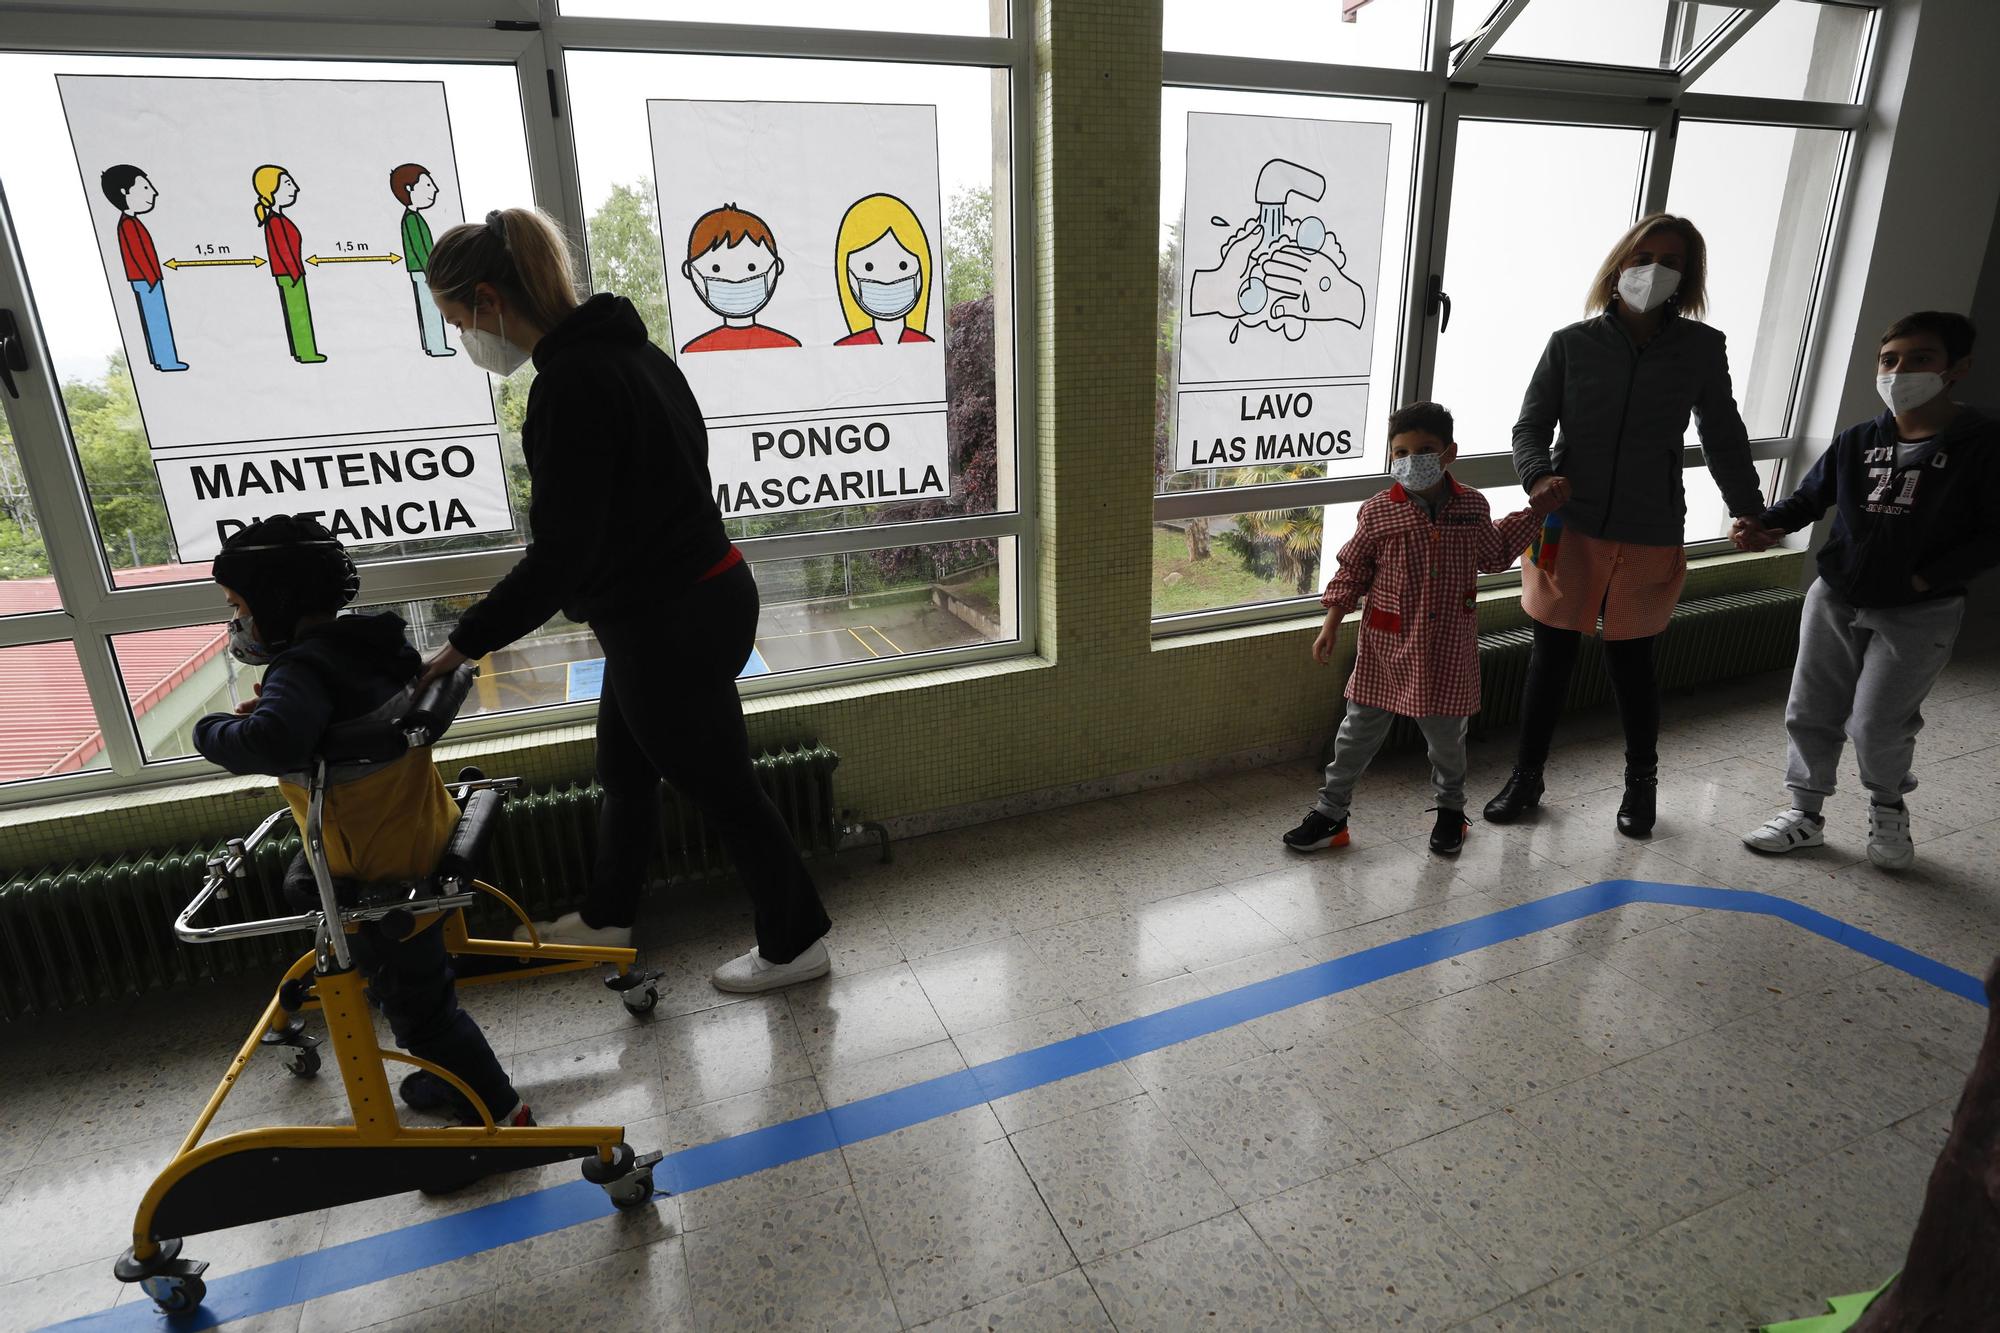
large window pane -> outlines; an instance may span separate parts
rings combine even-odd
[[[1460,122],[1453,168],[1444,288],[1453,303],[1449,327],[1438,334],[1432,395],[1454,412],[1460,452],[1467,455],[1507,452],[1526,385],[1550,332],[1585,316],[1583,301],[1592,276],[1616,239],[1633,220],[1648,141],[1644,130],[1467,119]]]
[[[103,736],[97,725],[74,645],[67,641],[0,647],[0,784],[108,767]]]
[[[767,0],[750,7],[719,7],[709,0],[560,0],[559,11],[566,16],[870,30],[968,35],[1005,35],[1008,29],[1007,0],[839,0]]]
[[[762,602],[758,631],[743,680],[819,667],[936,653],[1017,639],[1014,538],[1004,538],[752,563]],[[190,755],[194,720],[249,698],[263,668],[245,668],[228,655],[223,622],[115,636],[112,645],[149,762]],[[487,658],[461,716],[505,713],[596,699],[602,679],[602,652],[588,627],[559,617]],[[361,609],[393,612],[405,619],[409,638],[425,656],[444,644],[475,596],[459,596],[384,604]],[[97,734],[77,676],[74,690],[82,711],[67,732],[72,747]],[[0,687],[0,724],[9,719],[6,687]]]
[[[1168,51],[1402,68],[1423,68],[1428,64],[1427,23],[1430,0],[1277,0],[1258,7],[1254,21],[1247,21],[1243,11],[1208,0],[1165,0],[1163,42]]]
[[[1671,0],[1532,0],[1494,45],[1492,54],[1511,58],[1639,68],[1676,69],[1706,46],[1739,11],[1731,6]],[[1484,19],[1469,30],[1460,25],[1461,35],[1475,35]],[[1476,12],[1485,7],[1476,0],[1468,8]]]
[[[787,135],[765,135],[756,150],[708,164],[731,183],[722,198],[696,198],[687,180],[656,181],[656,154],[684,151],[672,136],[657,138],[650,116],[679,114],[689,103],[738,103],[746,87],[780,91],[741,114],[785,117],[790,103],[871,103],[901,131],[914,111],[923,142],[877,140],[871,149],[886,161],[929,155],[934,134],[937,179],[911,209],[940,211],[942,237],[929,237],[920,221],[907,236],[913,249],[930,251],[934,268],[919,267],[935,290],[919,285],[918,303],[934,314],[924,335],[943,344],[943,484],[949,492],[873,503],[797,493],[814,507],[796,507],[791,489],[776,510],[729,518],[731,534],[741,537],[1007,511],[1016,507],[1012,398],[1014,329],[1008,281],[1013,259],[1009,237],[1010,143],[1004,71],[920,65],[583,51],[569,54],[571,97],[594,283],[627,294],[638,304],[655,342],[680,358],[710,418],[761,419],[770,431],[869,400],[846,388],[812,388],[805,383],[828,346],[849,333],[836,268],[844,215],[818,207],[818,192],[856,202],[883,188],[862,169],[836,176],[822,163],[788,158],[800,152]],[[781,268],[754,316],[759,330],[776,329],[793,344],[751,352],[697,350],[723,318],[689,249],[703,245],[703,210],[732,205],[764,227]],[[754,428],[712,427],[712,460],[720,487],[742,460],[730,451],[755,450]],[[719,359],[756,359],[763,376],[734,413],[708,389],[735,375]],[[852,468],[820,451],[785,476],[840,476]],[[935,419],[926,407],[901,422]],[[701,258],[731,254],[746,238]],[[869,358],[866,351],[844,350],[834,356]],[[764,453],[765,479],[779,477]],[[672,240],[662,239],[662,208]],[[674,327],[675,309],[690,327]]]
[[[1706,466],[1685,469],[1683,481],[1686,505],[1685,540],[1689,545],[1726,537],[1733,521],[1723,498]],[[1774,492],[1781,474],[1781,464],[1776,459],[1757,464],[1759,482],[1766,504],[1772,504],[1785,497]]]
[[[437,234],[461,219],[532,200],[516,77],[512,66],[153,58],[0,54],[0,122],[49,130],[0,136],[0,166],[106,559],[119,586],[204,575],[200,550],[181,550],[192,528],[170,524],[161,475],[177,485],[225,454],[233,457],[229,498],[249,512],[349,509],[365,538],[419,530],[409,524],[367,524],[404,497],[374,469],[365,482],[291,488],[271,465],[275,458],[302,476],[311,452],[338,470],[348,452],[410,463],[409,446],[456,436],[459,420],[482,419],[489,504],[479,533],[356,545],[357,559],[518,544],[505,501],[523,482],[516,437],[520,384],[492,391],[449,336],[435,349],[413,286],[410,216]],[[237,120],[200,136],[165,132],[141,116],[127,141],[96,145],[87,126],[110,115],[116,87],[135,88],[149,78],[162,123],[193,123],[211,111],[208,89],[296,100],[295,115],[324,116],[337,105],[357,133],[271,141]],[[436,147],[439,193],[427,213],[395,192],[394,168]],[[359,131],[365,120],[416,97],[432,111],[392,148]],[[300,280],[273,281],[291,253],[268,222],[294,205]],[[285,201],[263,206],[258,181],[271,153],[287,153]],[[452,431],[386,405],[451,400]],[[199,493],[175,503],[192,513]],[[242,469],[253,458],[262,484]]]
[[[1163,93],[1160,294],[1154,476],[1159,492],[1200,490],[1377,471],[1384,456],[1383,431],[1395,394],[1410,227],[1411,169],[1417,109],[1410,103],[1369,99],[1241,93],[1168,87]],[[1304,239],[1318,289],[1345,298],[1301,319],[1271,319],[1285,304],[1257,275],[1273,276]],[[1345,430],[1327,460],[1299,461],[1294,447],[1304,438],[1312,448]],[[1278,219],[1278,242],[1263,241],[1266,208]],[[1289,141],[1318,163],[1295,162],[1277,147]],[[1205,285],[1224,276],[1223,311]],[[1194,204],[1187,203],[1190,172],[1199,181]],[[1225,462],[1238,446],[1248,466]],[[1232,135],[1244,144],[1241,154],[1230,151]],[[1269,193],[1288,202],[1260,202]]]
[[[1781,0],[1689,87],[1698,93],[1847,102],[1857,99],[1872,15],[1868,9],[1808,0]]]
[[[1753,439],[1785,435],[1793,388],[1806,335],[1847,134],[1840,130],[1686,121],[1680,127],[1668,203],[1669,211],[1689,217],[1701,228],[1708,246],[1708,322],[1728,335],[1732,376],[1743,417]]]
[[[4,414],[0,412],[0,616],[61,610],[61,599],[53,579],[39,518],[28,490],[19,455]]]

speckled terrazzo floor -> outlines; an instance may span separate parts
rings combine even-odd
[[[1633,905],[761,1174],[228,1326],[263,1330],[818,1329],[1721,1329],[1817,1311],[1821,1296],[1873,1286],[1896,1268],[1983,1023],[1983,1010],[1770,918]],[[1919,866],[1894,879],[1868,866],[1860,796],[1832,802],[1826,849],[1773,863],[1737,843],[1780,799],[1783,679],[1760,678],[1669,701],[1660,826],[1644,844],[1614,834],[1619,749],[1607,714],[1570,720],[1540,821],[1504,830],[1478,825],[1456,863],[1427,854],[1427,782],[1415,756],[1386,756],[1360,789],[1351,848],[1298,859],[1276,841],[1311,801],[1305,765],[1245,773],[908,841],[885,868],[860,851],[825,871],[837,975],[784,996],[730,1001],[702,977],[748,937],[735,901],[662,903],[642,942],[670,975],[655,1019],[640,1025],[586,980],[559,978],[466,995],[543,1121],[624,1121],[640,1146],[681,1148],[898,1087],[1578,885],[1615,877],[1760,889],[1791,898],[1976,974],[2000,942],[2000,652],[1963,652],[1932,700],[1912,800]],[[233,987],[0,1031],[0,1328],[27,1328],[141,1297],[108,1278],[135,1200],[206,1093],[256,1001]],[[189,1248],[227,1272],[572,1179],[559,1167],[491,1181],[445,1200],[409,1195],[202,1239]],[[224,1124],[336,1119],[334,1086],[254,1068]],[[1473,747],[1475,804],[1496,787],[1509,755],[1504,738]]]

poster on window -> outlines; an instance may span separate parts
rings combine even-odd
[[[1174,462],[1177,470],[1332,463],[1362,456],[1384,231],[1390,130],[1388,124],[1191,112],[1188,119]]]
[[[491,390],[431,301],[425,270],[435,237],[464,219],[445,91],[441,82],[64,75],[56,76],[81,185],[181,560],[208,560],[233,530],[272,513],[312,513],[352,546],[504,531],[513,528]]]
[[[930,105],[654,100],[648,103],[674,351],[709,425],[710,473],[725,518],[943,497],[949,493],[943,329],[943,241],[936,110]]]

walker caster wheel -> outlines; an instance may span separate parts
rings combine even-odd
[[[142,1290],[153,1300],[162,1312],[171,1315],[186,1313],[198,1307],[207,1293],[201,1276],[162,1275],[144,1279],[141,1283]]]
[[[651,1170],[636,1173],[604,1187],[608,1196],[615,1207],[623,1211],[635,1210],[649,1204],[654,1194],[654,1184]]]
[[[284,1068],[295,1077],[303,1079],[315,1077],[322,1066],[322,1059],[316,1046],[302,1046],[293,1048],[291,1052],[282,1062]]]
[[[653,1012],[660,998],[657,988],[648,984],[643,990],[625,992],[621,997],[623,1005],[628,1012],[636,1017],[645,1017]]]

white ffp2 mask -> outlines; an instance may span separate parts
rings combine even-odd
[[[1937,372],[1909,372],[1877,375],[1876,381],[1879,395],[1891,412],[1900,415],[1923,406],[1944,393],[1945,386],[1942,375]]]
[[[1665,303],[1677,289],[1682,276],[1679,271],[1656,264],[1647,264],[1624,270],[1619,277],[1617,287],[1620,299],[1635,312],[1645,313]]]
[[[1434,453],[1419,453],[1393,459],[1390,464],[1390,472],[1393,478],[1409,491],[1428,492],[1443,479],[1445,468],[1441,455]]]
[[[530,353],[504,337],[504,315],[501,320],[502,333],[496,334],[475,328],[461,329],[461,341],[470,359],[474,365],[497,377],[507,378],[529,359]]]

